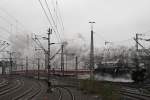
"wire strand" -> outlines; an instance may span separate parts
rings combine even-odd
[[[53,26],[51,21],[50,20],[49,16],[47,15],[46,10],[45,10],[43,5],[41,1],[42,0],[38,0],[40,4],[45,15],[48,21],[52,28],[55,33],[55,34],[57,37],[56,33],[56,32]],[[58,39],[59,38],[57,38],[57,39]]]
[[[24,30],[29,32],[32,33],[30,30],[26,29],[24,25],[16,18],[12,15],[2,8],[0,8],[1,11],[3,12],[10,18],[15,22],[17,23],[15,24],[18,24],[23,27],[21,28],[24,29]],[[20,30],[22,29],[20,28],[19,28]],[[12,24],[11,22],[10,24]]]
[[[46,6],[48,10],[52,20],[58,34],[59,38],[61,41],[62,43],[62,40],[60,36],[60,34],[57,27],[53,17],[50,9],[48,4],[47,0],[45,0]]]
[[[64,27],[63,20],[61,15],[60,10],[58,3],[56,3],[56,7],[58,8],[58,11],[60,18],[59,23],[60,21],[62,29],[64,32]],[[58,19],[59,19],[59,17],[57,15]]]

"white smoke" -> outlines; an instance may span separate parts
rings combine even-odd
[[[106,81],[119,82],[133,82],[133,80],[132,80],[130,75],[127,75],[123,77],[124,76],[120,77],[114,77],[114,78],[110,75],[106,74],[103,76],[98,74],[94,76],[96,77],[95,78],[98,80]]]
[[[19,33],[21,34],[17,33],[19,34],[10,34],[9,38],[10,44],[10,50],[11,52],[15,52],[13,55],[14,58],[16,58],[19,69],[21,66],[18,65],[23,65],[21,64],[25,65],[26,57],[30,58],[29,59],[28,62],[29,60],[29,67],[31,63],[30,63],[33,59],[34,52],[33,49],[33,42],[30,34],[23,34]]]

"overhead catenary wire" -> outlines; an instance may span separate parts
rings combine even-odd
[[[102,35],[98,34],[95,34],[99,36],[97,37],[99,37],[104,41],[109,41],[105,39]]]
[[[133,41],[133,38],[130,38],[118,41],[114,41],[106,40],[102,35],[98,34],[95,34],[99,36],[97,37],[99,37],[105,42],[105,46],[107,44],[115,45],[120,44],[127,42]]]
[[[2,27],[0,27],[0,30],[2,30],[9,34],[10,36],[12,32],[7,29],[6,29]],[[19,38],[15,38],[17,39],[23,41]],[[8,41],[9,41],[9,40],[8,39]]]
[[[6,34],[5,37],[2,37],[6,39],[6,41],[9,41],[10,43],[14,43],[8,39],[10,38],[7,38],[11,35],[12,35],[13,32],[12,31],[13,26],[15,27],[13,28],[17,28],[13,30],[16,30],[16,34],[18,32],[22,33],[27,32],[29,32],[29,30],[27,30],[21,22],[16,18],[12,15],[2,8],[0,8],[0,11],[6,14],[4,15],[8,17],[6,17],[0,16],[0,20],[1,19],[6,22],[6,23],[10,25],[10,30],[3,27],[0,27],[0,30],[5,31],[3,32],[8,33],[6,38]],[[15,39],[22,41],[22,39],[18,38]],[[6,48],[8,47],[4,47],[3,50]],[[3,34],[2,36],[4,36]]]
[[[126,39],[118,41],[112,41],[112,43],[121,43],[126,42],[134,39],[132,38],[128,38],[130,39]]]
[[[0,38],[1,39],[4,41],[7,41],[9,43],[11,43],[10,40],[8,40],[8,38],[3,36],[3,34]]]
[[[53,26],[51,21],[50,20],[49,16],[48,16],[46,11],[41,1],[42,0],[38,0],[40,4],[40,6],[41,6],[44,13],[47,19],[53,30],[54,31],[57,38],[58,39],[57,33],[56,32]]]
[[[63,32],[64,30],[64,26],[62,16],[61,16],[59,7],[58,6],[59,17],[60,15],[60,20],[62,24]]]
[[[27,31],[27,32],[32,33],[30,30],[26,29],[26,27],[16,18],[14,16],[7,12],[5,9],[2,8],[0,8],[0,11],[4,12],[10,18],[16,23],[16,28],[19,28],[20,30],[22,30],[23,33],[23,30]],[[21,26],[22,27],[22,29],[20,27],[17,27],[18,25],[17,24],[19,24],[19,26]],[[10,22],[9,23],[13,25],[15,25]],[[7,20],[8,23],[8,20]],[[5,18],[5,19],[7,19]],[[22,30],[22,29],[24,29]],[[6,20],[5,20],[6,21]]]
[[[0,16],[0,20],[1,19],[7,23],[8,25],[8,22],[11,26],[13,24],[5,18],[6,17]]]
[[[62,30],[64,32],[64,24],[63,24],[63,19],[62,19],[61,13],[60,13],[60,8],[59,8],[58,1],[56,0],[56,6],[58,10],[58,14],[59,14],[59,16],[56,14],[57,19],[58,18],[59,22],[61,24]],[[61,17],[59,18],[59,17]],[[60,20],[59,19],[60,19]]]
[[[8,40],[7,36],[8,37],[8,36],[12,33],[8,30],[2,27],[0,27],[0,30],[5,31],[3,32],[8,33],[6,38],[6,35],[5,34],[5,38],[4,36],[3,34],[1,37],[2,39],[4,39],[4,37],[8,42],[9,41],[11,40]],[[2,36],[3,36],[3,37],[2,37]]]
[[[150,30],[146,31],[141,33],[144,35],[148,35],[147,34],[150,33]],[[149,34],[149,35],[150,35],[150,34]]]
[[[46,51],[42,44],[39,40],[35,34],[35,38],[32,38],[37,45],[41,48],[42,48],[42,51],[43,49],[45,53]],[[36,40],[37,40],[37,41],[36,42]]]
[[[48,4],[47,0],[45,0],[46,6],[49,12],[54,25],[57,31],[59,38],[61,41],[62,42],[60,35],[60,32],[59,32],[56,24],[53,17],[50,9]]]
[[[51,26],[53,26],[46,12],[46,10],[45,10],[43,5],[41,1],[39,0],[38,0],[41,6],[46,17]]]
[[[2,30],[10,34],[12,33],[8,30],[0,26],[0,30]]]

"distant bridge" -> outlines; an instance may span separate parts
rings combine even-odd
[[[84,69],[80,69],[76,71],[77,70],[65,70],[63,71],[59,69],[54,69],[50,70],[50,71],[49,75],[64,76],[75,76],[76,74],[81,75],[83,75],[90,74],[90,70]],[[37,76],[39,72],[40,77],[41,76],[47,76],[48,75],[48,71],[46,70],[20,70],[18,71],[13,71],[14,74],[26,75],[31,76]]]

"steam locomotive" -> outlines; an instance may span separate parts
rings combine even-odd
[[[146,68],[139,68],[137,69],[133,71],[132,70],[131,76],[133,81],[136,82],[143,82],[147,77],[147,73]]]
[[[95,73],[105,73],[109,74],[113,76],[121,76],[123,74],[130,74],[133,81],[136,82],[140,82],[144,81],[147,77],[147,70],[144,65],[143,63],[143,65],[138,67],[139,68],[135,67],[130,67],[134,65],[132,63],[131,66],[126,64],[119,60],[117,61],[113,61],[109,62],[111,61],[107,62],[103,62],[100,64],[99,64],[98,68],[95,69]]]

